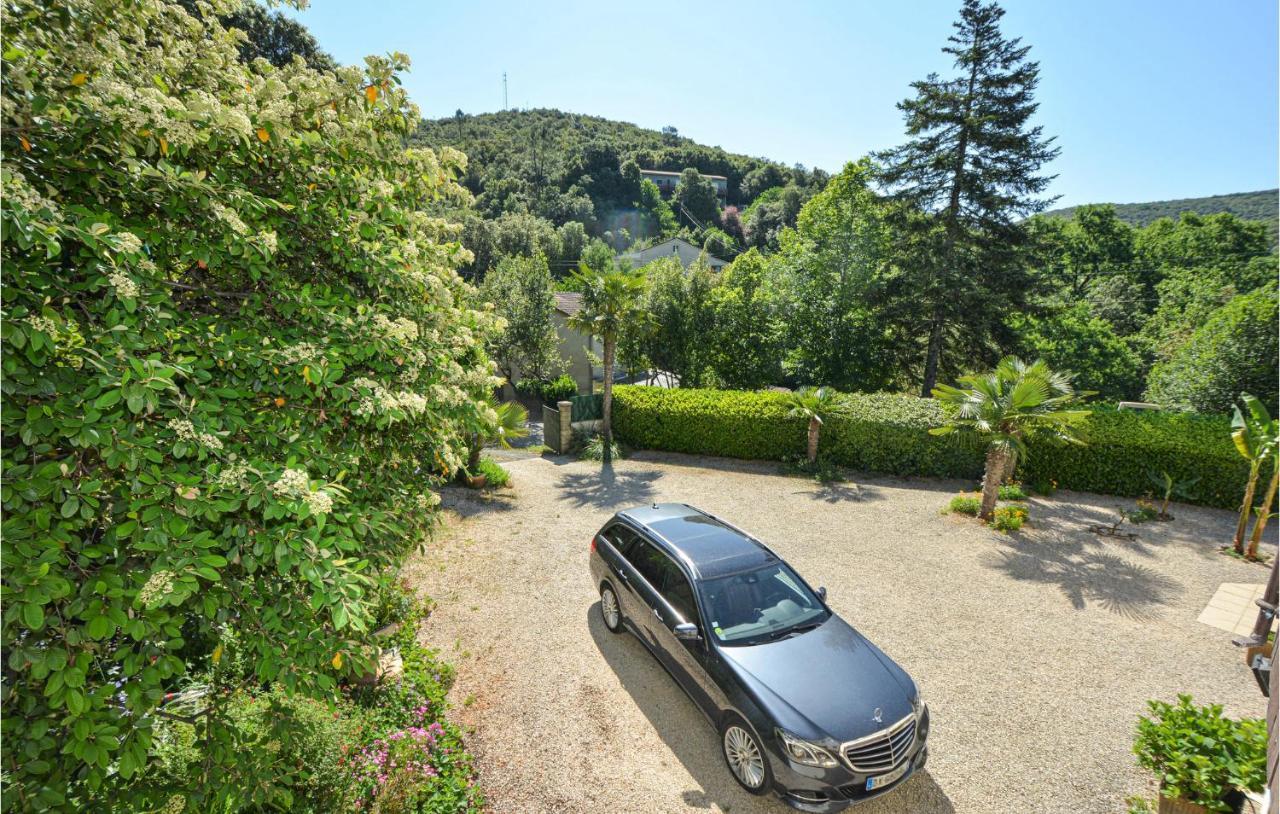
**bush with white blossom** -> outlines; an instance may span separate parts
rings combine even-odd
[[[483,420],[481,398],[498,383],[483,344],[500,327],[490,311],[470,309],[471,292],[453,270],[470,256],[436,208],[468,196],[455,180],[466,164],[460,153],[404,148],[420,116],[399,87],[400,54],[321,74],[297,60],[284,68],[237,61],[238,33],[224,30],[214,17],[238,4],[149,0],[6,0],[0,221],[4,283],[3,507],[5,710],[2,733],[5,801],[22,810],[115,810],[148,760],[153,722],[190,671],[207,662],[220,630],[235,629],[251,676],[295,692],[326,697],[343,676],[369,670],[370,591],[426,532],[437,507],[431,489],[461,464],[465,437]],[[203,784],[181,791],[189,810],[289,807],[269,777],[247,780],[233,771],[238,747],[228,736],[218,687],[190,710],[210,755]],[[166,789],[134,806],[163,810],[179,796]]]

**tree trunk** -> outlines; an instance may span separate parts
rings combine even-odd
[[[812,464],[816,462],[819,441],[820,423],[816,416],[810,419],[808,427],[808,446],[807,455],[808,461]]]
[[[1240,554],[1244,555],[1244,540],[1247,528],[1248,519],[1252,508],[1253,499],[1260,468],[1260,462],[1255,462],[1250,469],[1250,473],[1242,503],[1233,543],[1235,551]]]
[[[613,374],[616,339],[605,337],[604,344],[603,373],[604,377],[603,390],[603,407],[602,411],[603,429],[602,434],[603,448],[602,452],[603,462],[606,466],[611,463],[612,457],[611,453],[612,441],[611,413],[613,386]]]
[[[1278,487],[1280,487],[1280,468],[1276,468],[1265,493],[1263,503],[1257,515],[1246,555],[1248,559],[1256,559],[1263,532],[1268,521],[1273,501],[1276,496]]]
[[[1006,462],[1000,477],[1000,484],[1004,484],[1012,480],[1015,474],[1017,463],[1017,451],[1011,451],[1007,453]]]
[[[466,463],[467,474],[472,475],[476,474],[479,466],[483,445],[480,437],[477,433],[472,439],[470,446],[467,464]]]
[[[999,448],[992,448],[987,452],[984,475],[981,506],[979,516],[983,521],[990,521],[997,503],[1000,480],[1005,468],[1008,452]]]
[[[930,331],[930,335],[927,350],[922,387],[922,397],[928,398],[932,397],[932,392],[937,382],[937,374],[941,349],[942,331],[942,324],[941,317],[935,314]]]

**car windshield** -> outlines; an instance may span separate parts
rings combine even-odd
[[[774,563],[760,569],[702,581],[699,586],[711,632],[721,644],[734,646],[754,644],[786,637],[820,625],[830,615],[822,603],[784,563]]]

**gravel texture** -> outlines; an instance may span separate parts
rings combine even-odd
[[[1224,704],[1229,715],[1263,715],[1266,704],[1230,635],[1195,620],[1221,582],[1265,582],[1266,569],[1216,553],[1234,529],[1232,513],[1175,504],[1173,522],[1142,524],[1137,542],[1104,539],[1086,530],[1089,523],[1110,522],[1125,499],[1066,492],[1030,502],[1032,525],[1007,536],[941,510],[963,482],[872,478],[828,486],[779,474],[776,465],[644,452],[603,473],[599,464],[547,457],[508,461],[514,486],[492,497],[450,488],[445,503],[456,514],[428,553],[410,565],[409,577],[439,603],[422,636],[458,665],[454,717],[475,730],[468,739],[495,812],[785,812],[776,797],[753,797],[737,788],[719,754],[717,736],[693,704],[635,638],[605,632],[587,565],[589,537],[618,509],[655,501],[687,502],[717,514],[765,539],[813,584],[827,586],[831,606],[906,668],[919,683],[932,711],[929,767],[897,790],[859,808],[859,812],[1123,812],[1125,797],[1155,791],[1131,754],[1133,727],[1148,698],[1172,699],[1179,691]]]

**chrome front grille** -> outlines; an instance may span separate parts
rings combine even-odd
[[[844,744],[841,751],[850,768],[861,774],[878,774],[887,772],[896,766],[909,752],[915,741],[917,722],[914,713],[884,729],[863,738]]]

